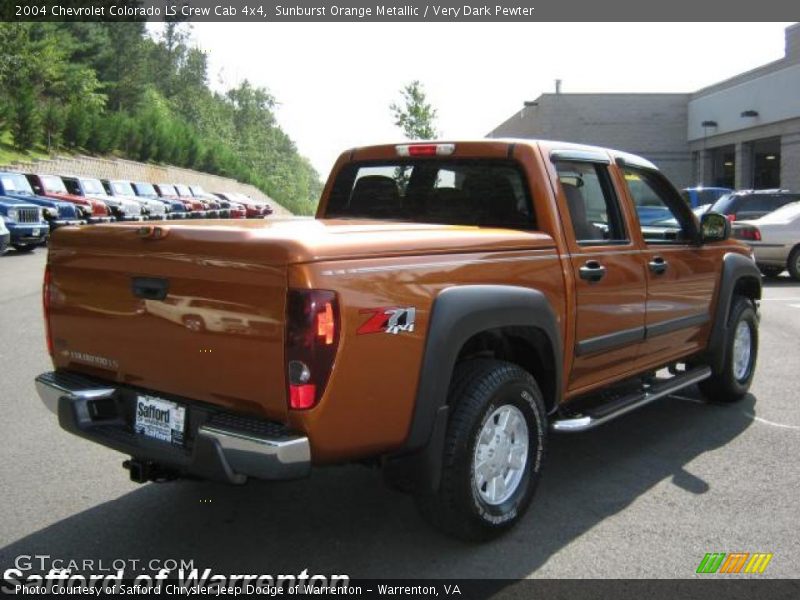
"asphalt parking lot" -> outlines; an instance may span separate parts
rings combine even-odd
[[[230,573],[344,573],[352,577],[477,578],[690,578],[706,552],[769,552],[775,555],[762,577],[797,577],[800,560],[800,468],[800,285],[786,277],[765,283],[758,368],[752,394],[734,407],[700,403],[693,392],[659,402],[586,434],[553,436],[542,484],[526,519],[506,537],[485,545],[469,545],[438,535],[417,516],[411,498],[384,487],[379,472],[355,465],[318,470],[307,480],[280,484],[252,483],[238,488],[200,482],[136,485],[121,467],[123,456],[64,433],[34,393],[33,377],[49,368],[41,319],[40,282],[46,252],[41,249],[24,256],[11,251],[0,259],[0,391],[1,488],[0,567],[9,568],[17,556],[41,554],[68,559],[194,559],[195,566]]]

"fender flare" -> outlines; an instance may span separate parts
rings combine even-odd
[[[761,274],[755,263],[749,258],[741,254],[735,253],[726,253],[723,258],[723,263],[712,328],[707,349],[708,362],[715,374],[721,372],[725,363],[725,341],[728,335],[728,318],[735,289],[738,284],[746,279],[755,283],[757,290],[757,299],[761,299],[762,287],[762,279]]]
[[[557,406],[560,400],[563,365],[562,342],[556,314],[544,294],[538,290],[516,286],[498,285],[463,285],[444,289],[434,301],[429,323],[413,415],[405,445],[399,461],[412,470],[411,477],[432,491],[438,488],[449,409],[447,402],[448,389],[458,354],[466,342],[473,336],[484,331],[505,327],[535,328],[544,335],[550,344],[555,380],[553,405]]]

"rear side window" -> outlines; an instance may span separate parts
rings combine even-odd
[[[743,203],[742,210],[749,210],[763,212],[771,212],[787,204],[793,200],[792,196],[786,195],[762,195],[754,194],[749,202]]]
[[[623,243],[628,242],[615,192],[606,165],[597,163],[587,162],[557,161],[556,166],[560,184],[566,199],[576,241],[582,245]]]
[[[528,229],[535,228],[534,214],[523,174],[516,163],[508,161],[472,160],[428,160],[385,162],[367,162],[348,165],[337,176],[325,216],[329,218],[359,218]]]

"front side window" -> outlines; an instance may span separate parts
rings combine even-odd
[[[593,162],[559,161],[555,163],[561,187],[567,202],[576,242],[582,245],[597,245],[628,242],[618,203],[608,171],[607,165]]]
[[[686,242],[695,239],[696,225],[690,211],[681,197],[660,173],[650,170],[627,167],[623,170],[626,183],[634,203],[642,233],[646,242],[651,243],[682,241]]]
[[[367,162],[348,165],[337,176],[325,214],[326,218],[360,218],[525,229],[535,229],[533,209],[524,178],[517,164],[512,161],[474,160],[412,160],[388,162]]]

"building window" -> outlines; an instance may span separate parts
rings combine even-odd
[[[781,162],[780,149],[781,149],[780,138],[769,138],[755,141],[752,146],[753,152],[753,187],[756,189],[767,189],[780,188],[780,166]]]
[[[730,145],[711,149],[709,151],[712,168],[712,185],[718,187],[734,188],[736,171],[735,168],[735,145]]]

